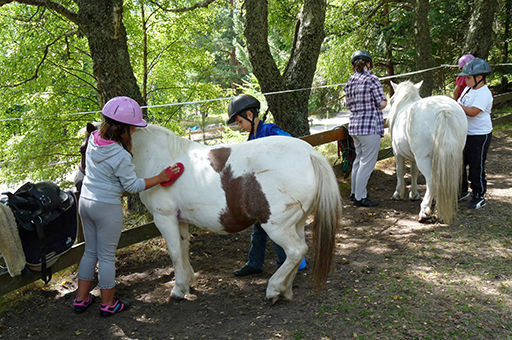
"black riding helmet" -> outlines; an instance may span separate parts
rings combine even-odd
[[[370,67],[373,67],[372,57],[371,57],[370,53],[364,50],[358,50],[354,52],[351,57],[351,63],[354,67],[359,61],[364,61],[365,63],[369,62],[370,63]]]
[[[234,122],[238,114],[244,119],[248,120],[246,116],[240,115],[251,109],[254,109],[256,117],[258,115],[260,107],[260,103],[257,99],[249,95],[243,94],[234,98],[230,103],[228,108],[228,112],[229,118],[227,122],[228,125]]]
[[[464,65],[462,72],[457,75],[465,77],[468,76],[474,76],[475,84],[474,88],[489,75],[492,71],[490,65],[485,60],[478,58],[474,58],[476,59],[471,60]],[[477,83],[476,76],[478,75],[482,75],[484,77]]]

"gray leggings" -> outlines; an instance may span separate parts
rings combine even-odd
[[[98,270],[98,287],[101,289],[110,289],[115,287],[115,256],[123,225],[123,212],[121,204],[110,204],[89,200],[84,198],[80,198],[79,205],[79,213],[81,218],[85,240],[85,250],[79,266],[78,279],[86,281],[92,281],[94,277],[96,265],[99,261]]]
[[[352,167],[351,182],[351,191],[357,200],[360,200],[367,197],[367,184],[377,162],[380,145],[381,136],[377,134],[369,135],[352,136],[354,140],[354,144],[356,151],[356,159],[355,159]]]

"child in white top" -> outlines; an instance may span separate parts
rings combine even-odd
[[[467,86],[458,100],[468,119],[468,134],[463,154],[464,158],[464,163],[461,193],[461,199],[469,196],[468,186],[470,181],[473,196],[468,208],[471,209],[478,209],[486,205],[484,197],[487,188],[487,184],[485,170],[485,163],[490,143],[492,139],[492,128],[491,113],[493,101],[493,97],[491,92],[485,82],[485,77],[491,73],[491,69],[488,63],[484,60],[477,58],[467,62],[459,76],[464,76]],[[469,165],[469,175],[467,170]]]

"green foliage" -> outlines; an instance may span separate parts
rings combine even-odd
[[[75,24],[51,10],[16,2],[0,5],[0,88],[0,182],[18,183],[28,180],[54,180],[62,182],[78,163],[78,148],[82,140],[78,132],[87,122],[101,120],[100,109],[92,61],[88,54],[88,41],[78,33]],[[142,93],[149,107],[148,116],[150,122],[163,125],[181,134],[188,127],[198,125],[202,127],[227,120],[227,107],[231,97],[240,92],[258,95],[261,91],[248,59],[244,36],[244,10],[242,1],[217,0],[205,8],[181,12],[161,10],[190,7],[197,1],[159,1],[160,7],[150,0],[124,1],[123,23],[126,27],[131,63]],[[412,2],[330,0],[327,4],[325,28],[326,36],[318,63],[313,86],[309,104],[310,113],[325,117],[344,110],[343,85],[353,73],[349,60],[354,50],[362,48],[370,51],[374,59],[374,73],[381,77],[387,75],[387,65],[392,64],[396,75],[416,70],[415,61]],[[474,8],[465,1],[430,1],[429,23],[431,27],[432,52],[437,65],[456,63],[461,54],[471,52],[462,50],[468,30],[468,20]],[[294,39],[295,27],[303,4],[302,0],[279,0],[268,2],[269,43],[273,57],[282,72],[286,67]],[[491,64],[510,62],[510,54],[505,48],[510,42],[510,0],[501,1],[494,26],[495,40],[489,59]],[[435,71],[435,94],[443,94],[452,91],[458,68],[443,68]],[[493,89],[504,91],[510,81],[510,66],[496,66],[488,80]],[[234,142],[245,141],[244,133],[228,132],[226,137]],[[58,2],[72,11],[79,10],[75,1]],[[262,114],[266,108],[264,97],[258,97],[262,103]],[[421,81],[423,74],[408,77]]]
[[[2,164],[0,171],[2,182],[18,183],[28,180],[53,180],[64,183],[66,174],[72,171],[78,161],[78,146],[82,141],[76,132],[85,124],[85,120],[98,120],[100,115],[70,115],[78,112],[98,110],[91,63],[86,54],[79,52],[87,49],[87,42],[83,39],[66,34],[72,27],[50,11],[44,11],[35,7],[13,5],[0,7],[0,26],[3,32],[9,32],[0,37],[0,75],[2,90],[0,98],[0,119],[11,119],[0,121],[0,160]]]

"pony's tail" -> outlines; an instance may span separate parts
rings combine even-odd
[[[432,150],[433,151],[432,162],[432,170],[433,196],[436,200],[436,206],[439,215],[446,224],[452,224],[455,218],[457,209],[459,187],[462,175],[463,153],[467,130],[459,121],[455,110],[441,109],[436,119]]]
[[[324,156],[319,153],[315,152],[310,155],[314,170],[317,188],[315,198],[314,211],[314,219],[312,231],[313,237],[313,252],[314,256],[313,263],[313,286],[318,290],[322,288],[326,283],[334,255],[336,235],[339,230],[342,211],[342,206],[341,199],[336,178],[331,166]]]

